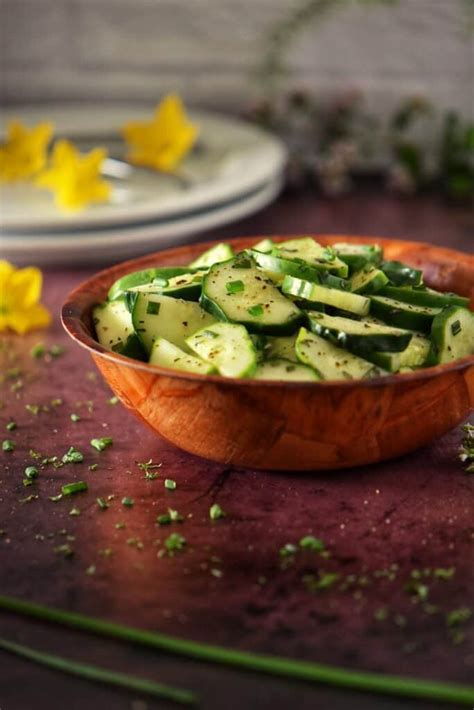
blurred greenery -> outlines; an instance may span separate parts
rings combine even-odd
[[[299,0],[268,31],[262,43],[262,55],[257,67],[256,76],[263,99],[254,109],[253,118],[280,135],[287,143],[290,155],[289,180],[294,187],[316,183],[325,193],[336,194],[348,190],[357,178],[371,170],[385,177],[385,184],[392,189],[412,193],[421,189],[437,189],[453,199],[474,199],[474,123],[452,111],[442,114],[422,96],[403,98],[384,125],[364,109],[364,98],[359,92],[351,91],[323,100],[306,91],[285,91],[281,88],[289,71],[287,66],[290,50],[296,38],[313,24],[317,25],[335,12],[356,5],[371,7],[397,5],[400,0]],[[460,8],[460,25],[469,31],[474,30],[474,0],[457,0]],[[427,145],[426,136],[435,137]]]

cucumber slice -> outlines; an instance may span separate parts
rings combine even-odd
[[[126,305],[125,301],[122,299],[110,302],[106,302],[95,307],[92,312],[92,318],[96,333],[97,339],[102,346],[113,351],[132,358],[144,360],[144,352],[140,342],[133,328],[131,315]]]
[[[375,350],[400,352],[406,348],[412,337],[412,333],[404,330],[387,326],[383,326],[363,321],[358,321],[338,316],[333,316],[313,311],[308,313],[310,329],[316,334],[352,351],[356,352],[366,357],[366,352]]]
[[[303,262],[318,270],[328,271],[344,278],[348,276],[348,268],[347,264],[340,260],[332,247],[324,247],[308,236],[303,238],[294,239],[279,243],[273,251],[273,255],[287,260]]]
[[[456,306],[446,308],[436,315],[433,321],[431,332],[431,348],[426,365],[433,365],[446,363],[474,354],[474,313],[467,309]]]
[[[379,265],[382,259],[383,251],[379,245],[360,245],[349,243],[336,243],[332,245],[339,258],[347,264],[353,272],[361,269],[370,264]]]
[[[378,317],[387,323],[399,327],[429,333],[433,319],[441,310],[438,308],[433,308],[405,303],[387,297],[375,295],[370,297],[371,301],[371,305],[370,310],[372,314]]]
[[[267,336],[264,350],[266,359],[284,359],[293,362],[298,362],[295,351],[296,335],[290,336]]]
[[[368,315],[370,307],[370,300],[363,296],[349,292],[327,287],[287,275],[284,279],[282,286],[283,293],[292,295],[308,304],[320,303],[362,316]]]
[[[303,262],[298,262],[280,258],[272,254],[262,253],[252,249],[247,252],[255,261],[260,268],[276,283],[281,283],[286,274],[312,281],[319,282],[319,278],[320,270]]]
[[[384,272],[372,266],[368,266],[361,270],[354,273],[350,280],[350,283],[352,292],[362,294],[371,294],[380,291],[388,282],[388,278]]]
[[[270,253],[277,246],[271,239],[265,238],[260,241],[252,247],[256,251],[264,253]]]
[[[229,244],[223,243],[219,243],[202,253],[199,257],[189,264],[189,268],[208,268],[218,263],[231,259],[234,255],[233,249]]]
[[[268,360],[258,366],[253,376],[254,379],[263,380],[298,381],[316,381],[320,379],[315,371],[311,367],[280,358]]]
[[[294,332],[304,315],[293,302],[283,296],[270,280],[266,278],[247,254],[221,264],[215,264],[204,278],[201,300],[203,307],[221,320],[242,323],[251,331],[274,334],[284,334]]]
[[[216,367],[220,374],[226,377],[240,378],[249,377],[254,374],[257,364],[257,354],[251,339],[244,326],[231,323],[215,323],[199,331],[186,340],[188,347],[204,360]]]
[[[367,352],[365,357],[375,364],[391,372],[399,372],[406,368],[413,370],[423,366],[425,363],[430,350],[430,340],[417,333],[413,333],[412,337],[406,349],[401,352],[383,352],[377,351]]]
[[[149,360],[150,364],[183,371],[206,375],[216,372],[214,366],[195,356],[188,354],[164,338],[158,337],[153,344]]]
[[[167,280],[173,277],[189,273],[189,267],[161,267],[159,268],[154,268],[133,272],[122,277],[112,284],[108,293],[108,300],[114,300],[123,296],[125,292],[131,289],[145,284],[149,284],[155,279],[160,279]]]
[[[423,275],[422,271],[410,267],[398,261],[383,261],[380,267],[393,285],[400,286],[420,286],[423,282]]]
[[[147,284],[134,287],[128,290],[131,292],[157,293],[191,301],[198,301],[201,295],[203,275],[208,271],[200,270],[195,272],[191,272],[165,279],[161,278],[153,280],[151,284]]]
[[[443,293],[426,287],[408,287],[404,286],[400,287],[387,285],[377,294],[415,305],[439,308],[455,305],[467,308],[469,307],[469,298],[463,297],[456,294],[447,292]]]
[[[303,363],[313,368],[322,379],[327,380],[358,379],[377,376],[383,373],[371,363],[337,346],[325,339],[301,327],[296,342],[296,353],[299,360]]]
[[[186,338],[206,326],[215,322],[215,318],[205,311],[196,303],[159,294],[154,294],[139,292],[129,292],[129,306],[131,310],[133,326],[147,353],[150,353],[154,342],[159,337],[163,337],[182,349],[186,350]]]

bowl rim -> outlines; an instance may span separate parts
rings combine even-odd
[[[175,254],[179,261],[179,255],[188,250],[204,251],[223,240],[210,240],[197,242],[154,252],[119,263],[97,272],[70,291],[62,305],[60,313],[62,325],[70,337],[78,344],[94,355],[117,364],[156,375],[199,383],[211,383],[241,387],[283,387],[287,389],[317,389],[351,388],[355,386],[372,387],[382,387],[399,383],[412,383],[433,378],[445,373],[467,369],[474,365],[474,354],[448,363],[405,373],[394,373],[366,379],[302,381],[260,380],[249,378],[230,378],[219,375],[206,375],[171,369],[132,359],[105,348],[89,334],[83,321],[86,311],[77,301],[82,296],[94,293],[97,282],[110,279],[111,283],[122,275],[141,268],[147,268],[154,259],[161,259],[165,254],[167,263]],[[265,238],[277,242],[299,237],[310,237],[327,244],[341,241],[357,243],[390,245],[397,244],[418,251],[435,250],[453,258],[471,259],[474,270],[474,258],[467,253],[427,243],[391,238],[360,235],[304,233],[300,234],[247,236],[228,239],[224,242],[241,247],[243,242],[256,243]],[[94,301],[87,305],[88,310]]]

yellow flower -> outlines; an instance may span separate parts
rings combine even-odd
[[[107,156],[106,150],[99,148],[93,149],[90,153],[82,155],[73,144],[66,140],[60,140],[54,145],[50,166],[43,171],[36,179],[37,185],[48,189],[55,193],[55,202],[57,206],[71,210],[75,210],[83,208],[92,202],[103,202],[109,200],[111,188],[108,182],[101,178],[100,173],[101,164]]]
[[[34,267],[29,267],[21,269],[16,269],[8,262],[0,259],[0,332],[10,328],[19,334],[23,334],[32,329],[44,327],[50,324],[51,318],[49,311],[39,302],[42,286],[42,274],[40,270]]]
[[[171,94],[163,99],[156,109],[154,118],[149,122],[131,122],[125,125],[123,129],[124,138],[129,145],[129,151],[127,158],[132,164],[154,168],[160,171],[172,171],[191,149],[195,142],[198,134],[198,127],[188,120],[181,100],[177,95]]]
[[[53,123],[41,123],[30,129],[26,128],[18,119],[8,123],[7,139],[0,147],[0,180],[7,182],[30,178],[42,170],[46,163],[48,145],[54,130]]]

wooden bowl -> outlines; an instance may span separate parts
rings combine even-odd
[[[400,375],[393,375],[367,380],[290,383],[230,379],[179,372],[132,360],[105,349],[94,339],[91,318],[91,306],[105,299],[108,289],[115,280],[128,272],[149,267],[189,263],[212,243],[201,243],[159,252],[114,266],[90,278],[70,294],[62,308],[63,325],[71,337],[90,352],[95,363],[114,392],[131,411],[155,432],[184,450],[218,462],[262,469],[305,470],[336,469],[373,463],[403,454],[426,444],[459,424],[471,411],[474,400],[474,355],[449,364]],[[314,235],[324,246],[339,241],[382,244],[388,259],[397,259],[423,269],[427,284],[442,290],[453,290],[474,300],[474,258],[466,254],[421,243],[378,238]],[[261,237],[232,239],[234,249],[239,250],[257,242]],[[280,241],[286,237],[271,237]]]

